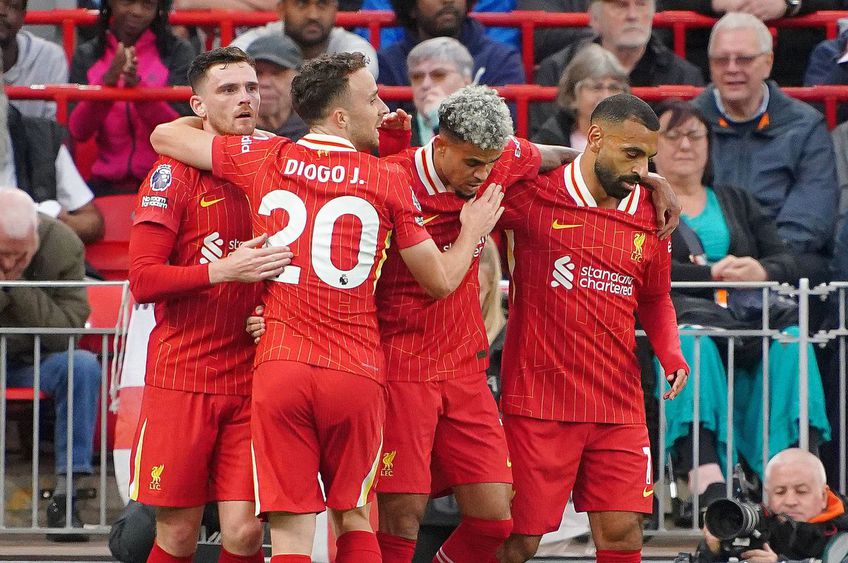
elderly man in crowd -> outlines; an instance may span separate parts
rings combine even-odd
[[[732,185],[748,191],[764,209],[769,218],[776,221],[779,234],[792,248],[803,276],[819,281],[826,279],[838,206],[838,186],[833,145],[822,115],[807,104],[788,97],[769,77],[774,59],[771,34],[764,23],[750,13],[732,12],[722,17],[714,26],[710,37],[709,54],[712,84],[693,101],[709,121],[712,129],[712,159],[716,185]]]
[[[70,349],[68,336],[59,334],[40,336],[40,349],[36,349],[32,335],[6,335],[5,367],[8,387],[32,387],[34,383],[35,362],[39,359],[40,389],[52,396],[55,413],[55,465],[57,482],[52,501],[47,508],[47,524],[51,527],[66,527],[66,495],[73,495],[74,484],[67,481],[68,468],[73,473],[75,482],[81,475],[92,473],[93,438],[100,386],[101,368],[96,356],[86,350]],[[16,188],[0,187],[0,281],[28,281],[37,282],[82,280],[84,275],[83,246],[78,237],[62,223],[36,211],[36,203],[25,192]],[[76,328],[83,327],[90,311],[84,287],[37,287],[4,285],[0,289],[0,327],[27,327]],[[72,498],[71,527],[83,528],[76,506],[76,499]],[[52,539],[78,541],[87,539],[83,534],[50,535]],[[73,372],[73,395],[69,397],[69,372]],[[67,450],[70,441],[72,467],[67,467]],[[69,421],[69,403],[72,399],[73,417]]]
[[[628,74],[630,86],[654,86],[662,84],[680,84],[703,85],[703,75],[696,66],[681,58],[663,44],[661,40],[653,34],[653,19],[656,9],[656,0],[590,0],[588,9],[589,23],[596,37],[567,45],[541,62],[535,75],[535,83],[547,86],[557,86],[568,64],[588,42],[595,42],[614,54]],[[555,104],[534,104],[531,114],[531,132],[535,132],[555,111]]]
[[[438,133],[439,123],[439,106],[446,97],[472,82],[473,59],[467,49],[458,40],[448,37],[436,37],[422,42],[412,49],[407,58],[407,64],[415,109],[412,121],[412,146],[424,146]]]

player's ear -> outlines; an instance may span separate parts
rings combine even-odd
[[[434,148],[435,151],[440,154],[443,154],[446,148],[446,142],[444,138],[440,135],[436,135],[433,140]]]
[[[603,138],[603,131],[598,124],[591,124],[587,134],[587,150],[590,150],[597,154],[600,150]]]
[[[350,119],[348,113],[341,107],[336,107],[331,111],[330,115],[330,119],[331,123],[340,129],[346,129],[350,124]]]
[[[200,97],[196,95],[192,95],[189,101],[190,106],[193,112],[199,117],[205,119],[207,116],[207,112],[206,107],[204,103]]]

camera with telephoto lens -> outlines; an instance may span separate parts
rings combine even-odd
[[[751,486],[745,479],[740,467],[736,466],[734,481],[740,485],[734,492],[735,499],[720,499],[713,501],[707,508],[703,519],[707,530],[720,541],[720,554],[729,561],[740,560],[743,552],[754,549],[761,549],[768,540],[770,515],[762,505],[750,501]]]

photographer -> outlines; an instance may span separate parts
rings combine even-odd
[[[741,551],[738,558],[751,563],[769,563],[818,560],[824,563],[848,563],[848,499],[831,491],[826,484],[826,474],[821,461],[811,453],[797,448],[789,448],[775,455],[766,466],[764,488],[767,495],[767,503],[762,512],[762,536],[766,541],[761,547]],[[705,540],[699,547],[695,560],[702,563],[727,560],[726,552],[722,556],[722,543],[705,527]],[[707,521],[709,526],[710,517],[708,509]]]

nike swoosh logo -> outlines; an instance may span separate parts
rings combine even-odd
[[[645,487],[642,492],[643,498],[646,498],[654,494],[654,492],[653,488],[649,489],[647,488],[649,487]]]
[[[423,219],[422,224],[426,225],[427,224],[435,219],[441,215],[438,215],[438,214]]]
[[[226,198],[222,197],[217,199],[207,200],[204,198],[201,199],[200,204],[201,207],[204,208],[211,206],[224,200]]]
[[[552,224],[552,229],[556,230],[567,229],[577,228],[583,226],[580,224],[563,224],[558,222],[558,220],[554,220]]]

